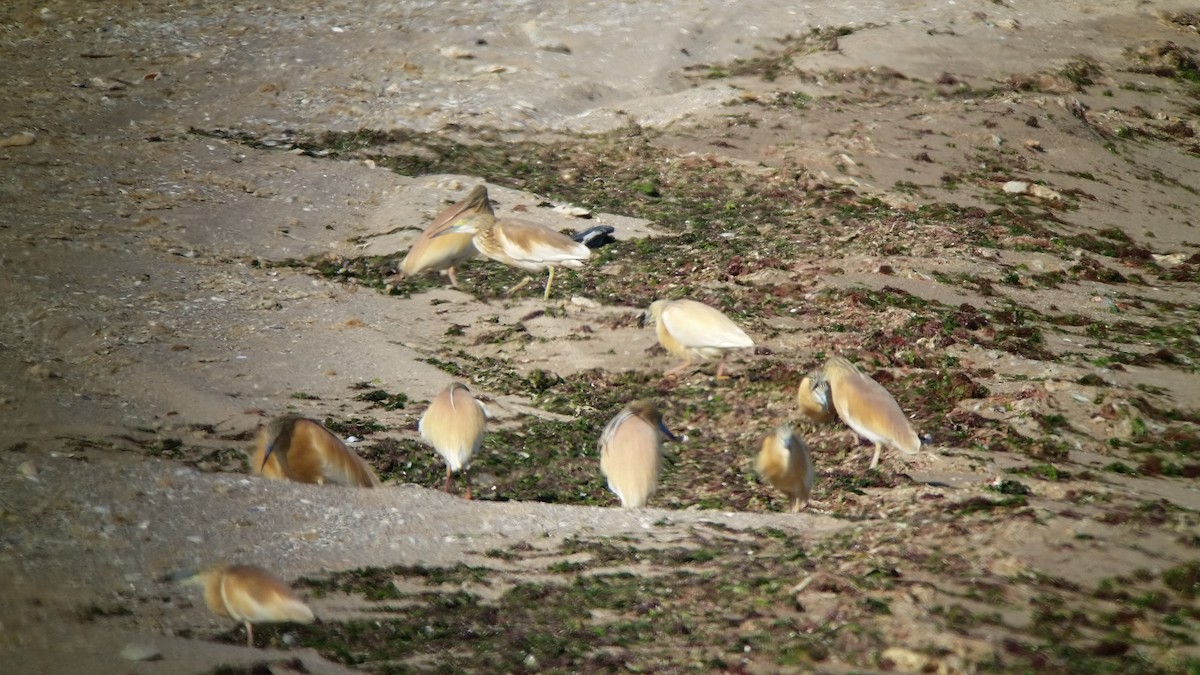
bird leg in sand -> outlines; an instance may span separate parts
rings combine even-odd
[[[444,486],[444,490],[446,493],[450,493],[451,482],[452,478],[452,471],[448,466],[447,468],[446,480]],[[472,499],[471,492],[471,487],[469,479],[467,476],[465,467],[463,473],[466,480],[466,488],[465,499],[470,500]]]
[[[551,289],[555,274],[555,267],[549,267],[549,275],[548,280],[546,284],[544,295],[544,301],[549,301]]]
[[[688,369],[692,364],[691,360],[687,360],[682,364],[663,373],[663,377],[666,378],[673,377],[679,373],[684,371]]]
[[[455,267],[450,267],[447,271],[449,279],[453,288],[458,288],[458,284]]]
[[[523,288],[530,283],[531,283],[532,279],[530,276],[526,276],[521,282],[506,291],[504,295],[512,295],[517,291]]]
[[[877,442],[873,445],[875,445],[874,454],[871,462],[869,468],[872,469],[876,468],[879,462],[881,452],[882,444]]]
[[[731,378],[725,374],[725,357],[723,354],[717,366],[716,374],[715,378],[718,380],[726,380]]]

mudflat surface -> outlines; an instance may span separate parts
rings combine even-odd
[[[1193,672],[1199,665],[1200,511],[1200,237],[1197,16],[1163,3],[1122,2],[268,2],[226,6],[150,1],[127,7],[16,1],[0,9],[0,430],[0,651],[6,672],[255,672],[263,664],[315,672],[500,671],[973,672],[988,671]],[[608,223],[618,240],[557,277],[551,302],[541,301],[541,277],[507,297],[524,274],[480,258],[461,269],[458,290],[437,275],[398,280],[398,260],[434,214],[485,182],[497,212],[571,231]],[[834,354],[852,358],[893,393],[926,443],[916,457],[885,451],[879,470],[846,426],[801,423],[793,399],[801,376]],[[378,491],[285,484],[249,477],[245,458],[258,425],[288,411],[322,419],[373,465],[386,485]],[[241,630],[208,612],[198,591],[159,581],[165,573],[224,560],[262,565],[299,588],[322,623],[257,629],[259,649],[247,649]],[[652,509],[622,511],[600,477],[594,440],[625,401],[656,397],[676,434]],[[731,380],[715,380],[712,364],[663,380],[675,363],[637,318],[653,299],[701,299],[731,315],[757,344],[730,359]],[[468,478],[442,493],[443,466],[415,433],[424,404],[452,380],[467,381],[490,411],[489,434]],[[812,504],[798,515],[753,473],[760,436],[790,419],[812,448],[818,477]],[[121,656],[131,644],[161,657],[143,661]]]

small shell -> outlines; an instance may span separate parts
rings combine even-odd
[[[572,217],[583,218],[590,218],[592,214],[590,210],[580,207],[568,204],[559,204],[554,207],[553,211],[560,214]]]
[[[453,59],[473,59],[475,56],[473,52],[456,46],[448,46],[440,49],[439,52],[443,57]]]

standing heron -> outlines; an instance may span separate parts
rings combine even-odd
[[[509,266],[531,271],[550,270],[544,293],[544,300],[549,300],[556,267],[580,268],[590,255],[590,250],[586,245],[541,224],[511,218],[491,219],[476,217],[459,221],[435,236],[440,237],[460,233],[472,233],[475,248],[488,258]],[[521,282],[509,290],[507,294],[512,294],[530,282],[531,278],[527,277]]]
[[[494,214],[490,205],[486,186],[480,183],[465,198],[441,211],[415,241],[400,265],[401,275],[412,276],[428,270],[446,270],[453,287],[458,287],[456,267],[477,255],[478,251],[473,243],[473,235],[469,233],[442,234],[442,231],[460,222],[476,219],[494,219]]]
[[[797,389],[797,403],[801,413],[809,420],[815,423],[824,423],[831,422],[834,416],[829,385],[822,372],[818,371],[803,377]]]
[[[207,606],[218,616],[231,618],[243,623],[247,631],[247,646],[254,647],[253,623],[310,623],[314,621],[313,612],[288,586],[263,569],[254,566],[218,564],[201,571],[186,571],[172,574],[166,579],[204,587],[204,596]]]
[[[878,464],[883,445],[914,455],[920,451],[921,441],[908,419],[892,395],[881,385],[844,358],[830,358],[821,370],[810,375],[813,384],[810,390],[814,400],[819,403],[822,392],[828,392],[827,396],[839,418],[861,437],[874,444],[874,452],[869,468],[875,468]],[[802,386],[800,394],[805,394]]]
[[[486,413],[464,384],[454,382],[436,396],[419,421],[418,429],[423,439],[431,445],[446,463],[446,478],[444,490],[449,493],[452,473],[466,470],[473,456],[481,446],[486,424]],[[467,480],[466,498],[471,499],[471,481]]]
[[[381,483],[369,464],[350,449],[331,431],[315,420],[295,415],[286,415],[274,419],[259,431],[256,449],[251,458],[253,473],[267,478],[322,485],[328,483],[354,487],[378,487]]]
[[[782,424],[772,433],[764,437],[755,464],[756,471],[761,477],[786,495],[790,503],[792,512],[799,512],[803,504],[808,501],[815,479],[815,475],[811,453],[808,446],[803,439],[795,435],[791,424]]]
[[[667,351],[684,360],[683,364],[664,373],[664,377],[670,377],[689,368],[694,360],[706,360],[720,356],[716,374],[717,379],[727,379],[724,374],[725,356],[729,350],[754,347],[752,339],[730,319],[718,310],[698,301],[686,299],[674,300],[657,300],[650,305],[648,312],[655,322],[658,341]]]
[[[644,506],[656,490],[661,466],[661,447],[664,438],[679,441],[664,424],[657,404],[651,401],[638,401],[629,404],[606,425],[599,440],[600,462],[601,471],[606,478],[609,489],[616,494],[624,508],[639,508]]]

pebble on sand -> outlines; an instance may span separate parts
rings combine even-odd
[[[123,659],[131,661],[155,661],[164,658],[158,649],[151,645],[136,642],[132,642],[125,645],[121,650],[120,655]]]
[[[33,133],[27,132],[21,132],[4,138],[0,138],[0,148],[7,147],[15,147],[33,145],[36,141],[36,137]]]

